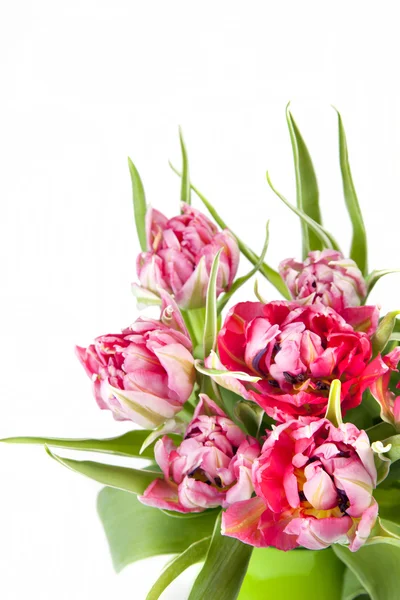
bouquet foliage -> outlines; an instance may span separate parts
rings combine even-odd
[[[274,187],[267,173],[268,184],[286,206],[300,217],[302,233],[302,258],[286,258],[275,271],[265,260],[268,244],[268,223],[264,246],[259,256],[232,231],[210,203],[190,182],[187,152],[180,134],[182,155],[181,180],[181,211],[171,218],[147,206],[142,182],[134,164],[129,159],[135,220],[141,250],[136,262],[137,280],[131,287],[140,309],[155,306],[159,317],[142,316],[122,331],[99,336],[87,347],[76,347],[77,356],[91,380],[97,406],[110,411],[116,420],[127,420],[138,426],[118,437],[106,439],[7,438],[6,442],[43,444],[50,456],[61,464],[107,486],[99,493],[98,510],[105,529],[116,571],[134,561],[158,554],[175,555],[148,593],[147,600],[156,600],[172,581],[191,564],[204,563],[190,592],[190,600],[259,598],[262,572],[274,565],[275,555],[258,549],[276,548],[296,557],[317,555],[335,570],[324,597],[348,600],[361,596],[379,600],[398,599],[398,566],[400,559],[400,399],[399,391],[400,329],[397,310],[381,316],[378,307],[368,303],[368,295],[381,277],[393,271],[368,269],[366,233],[351,174],[343,123],[338,114],[340,163],[345,201],[353,231],[349,254],[342,252],[331,232],[322,225],[317,182],[309,152],[288,107],[287,118],[295,163],[297,202],[292,205]],[[143,468],[139,469],[61,457],[50,447],[143,459]],[[236,291],[253,276],[265,277],[276,289],[276,299],[262,299],[256,280],[253,298],[235,304]],[[237,277],[240,254],[253,265],[246,275]],[[191,205],[192,191],[207,209],[213,220]],[[261,573],[251,584],[249,564]],[[306,584],[313,590],[312,574]],[[279,561],[290,555],[279,552]]]

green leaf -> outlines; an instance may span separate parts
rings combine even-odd
[[[160,473],[148,470],[140,470],[89,461],[80,461],[64,458],[54,454],[45,446],[46,451],[49,456],[64,466],[70,469],[102,484],[130,492],[136,494],[142,494],[151,482],[160,477]]]
[[[263,409],[253,402],[253,403],[242,400],[237,403],[234,408],[235,421],[239,421],[243,426],[242,428],[245,432],[254,437],[258,437],[264,414]]]
[[[212,205],[198,189],[191,183],[191,188],[206,207],[217,224],[223,229],[228,229],[235,238],[242,254],[254,265],[258,264],[259,258],[228,226]],[[260,273],[280,292],[283,297],[289,300],[291,299],[287,286],[278,272],[265,263],[263,263],[259,268]],[[179,176],[182,174],[170,163],[169,163],[172,170]]]
[[[197,371],[205,375],[212,377],[224,376],[229,377],[243,381],[250,382],[256,382],[262,379],[258,376],[252,376],[245,372],[237,371],[231,371],[219,369],[205,367],[203,361],[197,359],[195,362],[195,367]],[[212,355],[215,356],[215,354]],[[218,384],[218,378],[217,381]]]
[[[221,248],[214,258],[211,269],[207,292],[204,331],[203,343],[204,357],[207,357],[211,351],[215,349],[217,337],[217,322],[218,318],[217,311],[217,278],[218,274],[220,257],[222,250]]]
[[[140,449],[140,456],[146,451],[148,447],[153,447],[159,437],[169,434],[176,434],[180,436],[184,435],[188,423],[193,416],[193,412],[189,417],[190,413],[186,413],[186,407],[184,406],[182,410],[178,414],[185,417],[184,419],[180,418],[177,416],[168,420],[153,431],[147,432],[148,434],[143,443]]]
[[[383,518],[398,524],[400,523],[400,512],[399,508],[400,504],[400,489],[396,487],[393,487],[389,489],[380,486],[374,490],[373,495],[379,505],[379,513],[382,519]]]
[[[181,128],[179,128],[179,134],[180,142],[182,157],[182,165],[181,188],[181,201],[187,203],[189,206],[191,203],[191,191],[189,171],[188,158],[186,147],[184,141],[183,134]]]
[[[367,276],[368,270],[367,241],[365,228],[361,211],[354,185],[349,163],[348,151],[345,131],[340,113],[335,109],[338,116],[339,140],[339,156],[345,202],[349,214],[353,229],[353,234],[350,253],[350,257],[355,261],[363,274]]]
[[[34,437],[11,437],[0,440],[0,442],[16,444],[24,444],[45,445],[59,448],[74,449],[72,450],[95,452],[140,458],[154,458],[153,447],[149,447],[142,453],[140,452],[142,445],[151,432],[150,430],[134,430],[117,437],[102,439],[80,439],[58,438]]]
[[[310,228],[320,240],[323,248],[332,248],[340,252],[340,249],[335,239],[329,232],[300,209],[293,205],[280,193],[277,190],[272,184],[268,171],[266,174],[267,182],[272,190],[282,201],[289,208]]]
[[[371,600],[394,600],[398,597],[399,585],[398,568],[400,561],[400,545],[385,541],[379,543],[363,546],[356,552],[351,552],[345,547],[335,544],[333,547],[335,553],[356,576],[371,598]]]
[[[321,225],[321,216],[319,204],[319,194],[317,181],[312,161],[309,152],[291,113],[288,104],[286,108],[286,117],[290,135],[293,152],[296,179],[297,201],[297,207],[315,222]],[[320,237],[309,226],[305,221],[302,221],[303,255],[304,260],[310,251],[315,250],[322,250],[323,246]]]
[[[170,583],[176,579],[182,572],[192,565],[202,561],[206,556],[211,537],[206,537],[194,543],[190,546],[181,554],[172,560],[170,564],[166,567],[161,575],[151,589],[146,598],[146,600],[157,600]]]
[[[370,273],[366,278],[367,292],[367,296],[368,296],[380,278],[386,275],[400,272],[400,269],[386,269],[384,270],[375,270]]]
[[[214,527],[216,512],[206,512],[195,518],[185,520],[184,526],[178,521],[165,514],[160,510],[141,504],[133,494],[106,487],[99,493],[97,507],[108,541],[115,570],[119,572],[127,565],[141,559],[157,555],[182,553],[195,542],[211,535]]]
[[[374,441],[384,440],[395,432],[394,427],[389,423],[385,422],[381,422],[371,427],[366,430],[368,436],[371,443],[376,442]]]
[[[228,292],[226,292],[218,302],[217,309],[219,315],[223,309],[236,291],[249,280],[252,276],[256,274],[261,267],[263,263],[268,246],[269,242],[269,220],[266,225],[266,236],[263,248],[258,261],[253,268],[245,275],[236,279]]]
[[[141,249],[143,252],[147,251],[147,241],[145,219],[147,210],[144,190],[142,182],[138,172],[135,166],[130,158],[128,158],[128,162],[132,185],[134,213],[136,225],[137,233]]]
[[[392,464],[400,459],[400,434],[396,434],[398,435],[393,435],[384,439],[382,443],[385,447],[390,445],[390,449],[385,452],[385,456],[389,459]]]
[[[374,356],[378,354],[383,351],[391,336],[395,326],[397,316],[400,314],[400,311],[393,311],[386,314],[381,320],[376,331],[371,339]]]
[[[328,404],[325,416],[335,427],[339,427],[340,424],[342,424],[341,405],[341,381],[337,379],[332,381],[330,388]]]
[[[248,564],[253,550],[252,546],[245,544],[233,538],[221,535],[221,515],[216,521],[213,535],[206,559],[205,563],[196,580],[190,593],[189,600],[203,600],[207,599],[230,600],[235,600],[238,596],[243,579],[246,573]]]
[[[370,598],[366,594],[365,590],[360,582],[354,573],[350,569],[346,569],[344,576],[342,593],[341,600],[355,600],[357,599],[362,600]]]

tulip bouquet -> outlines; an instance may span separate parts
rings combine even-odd
[[[63,465],[106,485],[99,495],[98,507],[117,571],[133,561],[157,554],[175,555],[148,593],[147,600],[156,600],[173,580],[192,564],[203,563],[189,595],[190,600],[285,598],[297,588],[297,598],[394,600],[399,597],[397,568],[400,563],[400,413],[399,381],[400,329],[396,311],[380,316],[378,306],[368,304],[368,295],[380,277],[392,271],[368,271],[365,229],[351,174],[343,125],[338,114],[340,163],[345,200],[354,232],[349,255],[343,254],[331,233],[322,225],[316,179],[311,158],[289,109],[287,119],[295,161],[297,204],[290,204],[266,179],[274,192],[301,219],[303,259],[286,258],[276,271],[264,261],[269,238],[258,256],[231,231],[207,199],[190,183],[187,152],[181,135],[182,162],[181,177],[181,213],[170,218],[146,204],[142,182],[133,163],[129,160],[136,227],[142,251],[137,258],[137,279],[132,288],[139,308],[158,312],[155,319],[146,313],[120,332],[102,335],[86,348],[76,347],[77,355],[91,381],[98,406],[111,412],[115,419],[129,421],[138,426],[118,437],[99,441],[45,438],[8,438],[8,442],[44,444],[49,455]],[[57,456],[49,447],[99,452],[142,460],[142,469]],[[264,277],[276,288],[277,299],[262,299],[256,280],[253,298],[235,304],[234,293],[253,276]],[[192,191],[207,208],[214,222],[190,204]],[[245,276],[236,277],[241,253],[253,266]]]

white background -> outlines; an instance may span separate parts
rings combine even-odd
[[[34,1],[2,2],[0,21],[0,272],[0,360],[1,370],[0,437],[13,435],[90,436],[109,437],[129,429],[96,408],[86,376],[72,353],[74,344],[87,345],[95,335],[123,328],[138,316],[129,286],[135,277],[135,256],[138,250],[133,221],[127,158],[129,153],[143,177],[148,201],[171,216],[178,211],[179,181],[166,164],[169,157],[179,164],[178,123],[183,126],[190,157],[192,180],[213,202],[232,228],[256,250],[262,246],[265,220],[271,217],[271,241],[267,262],[276,267],[280,259],[300,254],[300,228],[296,219],[267,188],[264,171],[268,168],[276,186],[294,202],[293,165],[284,109],[288,99],[313,156],[319,178],[325,222],[347,248],[350,230],[342,198],[337,156],[336,118],[330,103],[341,109],[346,128],[354,177],[369,234],[371,268],[399,267],[398,234],[400,178],[400,136],[399,37],[393,2],[343,1],[330,2],[140,1],[100,0]],[[107,599],[111,597],[143,600],[164,559],[135,564],[118,576],[113,572],[104,535],[95,511],[98,485],[62,468],[47,457],[41,448],[0,446],[0,596],[6,600]],[[399,308],[399,278],[394,274],[378,285],[372,298],[386,310]],[[166,598],[185,599],[184,584],[178,584]],[[273,300],[274,290],[263,282],[263,293]],[[251,285],[241,296],[253,297]]]

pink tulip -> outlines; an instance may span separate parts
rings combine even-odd
[[[400,346],[398,346],[382,358],[382,367],[386,367],[386,372],[371,385],[370,390],[372,394],[379,404],[381,408],[381,418],[385,421],[392,424],[400,432],[400,395],[396,396],[395,393],[390,390],[389,386],[392,373],[398,371],[397,367],[400,360]],[[400,381],[396,386],[400,389]]]
[[[280,263],[279,270],[288,287],[293,299],[306,301],[308,303],[320,302],[325,305],[333,308],[339,313],[345,308],[359,306],[365,297],[367,291],[365,282],[361,272],[354,261],[350,259],[345,259],[341,253],[330,249],[315,251],[309,253],[307,259],[303,262],[298,262],[294,259],[286,259]]]
[[[171,418],[180,410],[191,394],[195,379],[194,360],[192,354],[192,344],[178,308],[170,296],[162,292],[162,312],[160,321],[140,318],[130,327],[117,334],[109,334],[98,337],[88,348],[76,347],[77,356],[93,382],[94,394],[100,408],[111,410],[116,420],[130,420],[144,427],[154,428]]]
[[[182,208],[183,213],[169,220],[157,210],[149,209],[147,213],[147,229],[148,251],[140,254],[137,260],[137,273],[142,287],[156,294],[163,289],[174,295],[176,301],[181,308],[192,309],[205,306],[206,293],[213,259],[219,250],[223,248],[220,258],[220,263],[217,281],[218,294],[229,289],[237,272],[239,260],[239,251],[236,240],[228,230],[219,232],[215,225],[199,211],[183,203]]]
[[[280,274],[285,281],[293,299],[303,304],[321,304],[331,307],[356,329],[363,331],[370,335],[374,334],[378,321],[378,312],[375,306],[359,306],[365,298],[367,291],[366,284],[361,272],[354,261],[350,259],[345,259],[341,253],[330,249],[310,252],[307,258],[303,263],[290,258],[281,262],[279,266]]]
[[[387,370],[379,357],[370,362],[372,355],[370,338],[364,333],[357,331],[332,309],[321,304],[303,305],[293,302],[278,301],[265,304],[254,302],[239,303],[231,309],[226,318],[218,337],[219,356],[223,367],[232,372],[245,372],[252,381],[246,382],[237,375],[236,386],[240,385],[242,389],[241,396],[255,400],[274,420],[283,421],[300,415],[309,416],[321,416],[325,413],[331,381],[338,378],[342,383],[342,413],[360,404],[363,391]],[[221,386],[234,389],[228,377],[219,375],[214,377]]]
[[[371,493],[376,486],[377,474],[372,450],[366,433],[359,430],[351,423],[342,424],[337,429],[327,420],[301,417],[278,426],[272,431],[264,444],[259,458],[253,462],[252,477],[256,497],[232,504],[223,516],[222,527],[223,533],[249,544],[260,547],[273,546],[282,550],[289,550],[299,546],[314,550],[323,549],[334,543],[348,544],[351,551],[356,551],[368,538],[377,516],[378,507]]]
[[[241,431],[208,396],[202,393],[193,418],[187,429],[184,439],[178,448],[166,435],[155,444],[155,457],[164,474],[164,478],[155,480],[146,490],[139,500],[145,504],[156,507],[181,512],[199,512],[209,508],[220,506],[226,507],[235,502],[250,498],[254,490],[251,477],[252,464],[259,454],[260,447],[257,441]]]

